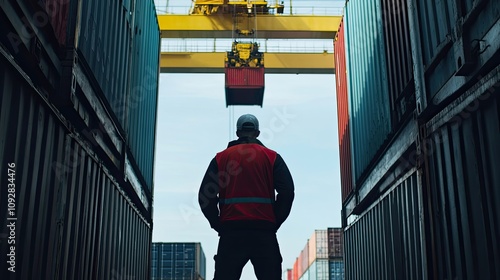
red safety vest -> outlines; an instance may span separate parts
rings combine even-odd
[[[262,220],[275,223],[275,217],[273,209],[273,204],[275,200],[275,195],[273,181],[273,167],[277,156],[276,152],[258,144],[249,143],[251,144],[240,144],[230,147],[216,155],[216,159],[219,172],[219,197],[220,219],[222,223],[226,221],[247,220]]]

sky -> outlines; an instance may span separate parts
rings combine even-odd
[[[292,267],[296,259],[315,230],[341,226],[341,200],[335,84],[335,76],[331,74],[266,74],[263,106],[225,106],[224,74],[160,74],[155,165],[153,215],[153,242],[200,242],[206,257],[206,279],[212,279],[214,271],[213,257],[217,251],[218,237],[203,215],[196,199],[201,181],[210,161],[216,153],[225,149],[228,141],[236,139],[235,131],[236,121],[239,116],[246,113],[254,114],[259,120],[261,133],[259,138],[265,146],[276,151],[282,156],[291,172],[295,185],[295,198],[290,215],[277,233],[283,259],[283,272]],[[241,280],[256,280],[250,261],[244,268]]]

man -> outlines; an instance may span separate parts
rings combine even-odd
[[[281,268],[282,258],[275,233],[289,215],[294,197],[294,184],[289,170],[281,156],[274,151],[265,147],[257,138],[260,134],[258,119],[249,113],[238,118],[236,135],[240,138],[229,143],[227,149],[216,154],[210,163],[201,184],[199,192],[199,203],[203,213],[208,220],[212,228],[218,232],[220,237],[217,253],[215,257],[215,273],[214,280],[236,280],[240,278],[243,267],[250,260],[253,265],[255,274],[259,280],[281,280]]]

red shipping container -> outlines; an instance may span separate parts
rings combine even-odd
[[[351,161],[350,135],[349,124],[349,111],[347,81],[345,43],[344,20],[342,20],[334,43],[335,69],[337,100],[338,128],[340,162],[341,180],[342,201],[345,202],[346,198],[350,195],[353,189],[353,183]]]
[[[295,262],[294,262],[292,275],[293,279],[293,280],[297,280],[299,279],[298,272],[298,259],[297,257]]]
[[[263,101],[265,78],[264,80],[265,71],[264,67],[258,67],[254,68],[248,67],[225,67],[225,84],[226,106],[237,105],[258,105],[262,107]]]

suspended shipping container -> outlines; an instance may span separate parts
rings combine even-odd
[[[149,279],[152,218],[149,212],[142,211],[136,198],[127,194],[129,187],[124,181],[119,170],[101,159],[101,152],[92,148],[90,144],[55,107],[46,96],[43,84],[36,84],[4,48],[0,45],[0,161],[0,180],[2,187],[0,191],[0,217],[9,222],[10,236],[14,236],[15,243],[0,242],[0,268],[5,279]],[[15,272],[8,271],[15,266]],[[14,199],[8,204],[8,198]]]
[[[239,105],[257,105],[262,107],[263,101],[265,78],[265,67],[225,67],[225,84],[226,106]]]
[[[351,0],[347,2],[344,19],[345,27],[346,62],[348,93],[350,134],[354,179],[357,183],[367,172],[370,164],[381,150],[391,131],[390,101],[388,91],[388,83],[385,44],[380,0],[372,1]]]
[[[342,203],[346,200],[348,196],[352,193],[353,187],[351,143],[350,134],[349,112],[348,91],[347,76],[346,57],[345,34],[345,26],[346,22],[342,19],[334,42],[335,70],[337,101],[338,132],[339,148],[341,183]]]

